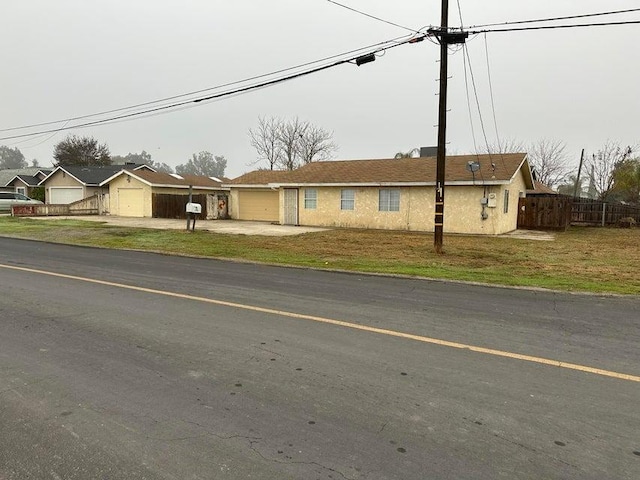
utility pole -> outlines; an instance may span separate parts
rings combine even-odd
[[[577,176],[574,187],[574,193],[573,195],[574,199],[578,197],[578,189],[580,188],[580,184],[581,172],[583,165],[585,150],[586,149],[582,149],[582,151]]]
[[[442,0],[441,29],[432,29],[428,31],[439,39],[440,46],[439,113],[436,177],[434,246],[436,253],[443,253],[444,202],[445,196],[445,174],[446,140],[447,102],[448,72],[448,47],[452,44],[464,43],[468,35],[464,32],[449,33],[448,16],[449,4],[448,0]]]

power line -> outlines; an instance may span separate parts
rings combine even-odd
[[[563,29],[587,27],[612,26],[629,25],[640,24],[640,20],[636,20],[632,21],[610,22],[583,24],[574,24],[560,25],[546,26],[524,27],[519,28],[497,29],[476,30],[472,30],[467,33],[472,34],[506,32],[527,31],[542,30]]]
[[[460,24],[462,30],[463,28],[463,20],[462,13],[461,9],[460,0],[457,0],[457,7],[459,15],[460,20]]]
[[[489,157],[492,162],[491,153],[491,148],[489,144],[483,119],[479,100],[478,93],[476,85],[475,78],[473,71],[468,47],[464,45],[463,51],[466,55],[469,67],[470,76],[471,76],[473,90],[478,111],[479,119],[483,136]],[[504,159],[502,159],[503,165],[504,167]]]
[[[470,125],[472,137],[474,148],[477,156],[478,150],[473,119],[469,87],[468,76],[467,57],[463,53],[464,76],[465,84],[465,88],[467,103]]]
[[[407,30],[413,33],[419,33],[419,31],[381,18],[356,9],[333,0],[326,0],[330,3],[356,13],[378,21],[400,28]]]
[[[11,131],[22,130],[61,123],[87,119],[93,117],[126,111],[170,101],[210,91],[218,90],[223,88],[241,84],[265,78],[306,67],[349,55],[366,50],[387,45],[390,43],[396,43],[407,39],[409,35],[403,35],[392,39],[345,52],[320,59],[258,75],[235,81],[219,85],[159,99],[95,113],[62,119],[9,128],[0,129],[0,132],[7,132]]]
[[[227,97],[239,95],[316,73],[347,63],[352,63],[363,55],[357,55],[348,58],[342,59],[332,63],[312,68],[305,71],[299,72],[283,77],[262,82],[258,84],[246,86],[233,90],[161,106],[140,111],[116,116],[112,117],[59,128],[5,137],[1,137],[0,140],[6,140],[40,135],[77,128],[81,128],[109,123],[155,113],[176,109],[180,107],[193,106],[198,103],[207,102]],[[400,42],[394,40],[394,44],[381,47],[370,53],[373,54],[386,51],[396,47],[410,43],[414,43],[426,37],[429,34],[422,34],[410,38]]]
[[[592,17],[610,15],[626,13],[639,12],[640,8],[630,9],[613,11],[609,11],[596,13],[582,14],[566,16],[553,17],[537,19],[533,19],[517,21],[509,21],[505,22],[476,25],[471,26],[468,28],[482,28],[496,26],[535,23],[547,22],[563,20],[575,19]]]
[[[499,133],[497,122],[493,89],[492,85],[492,81],[490,65],[489,59],[488,44],[486,35],[485,33],[484,38],[487,70],[488,76],[488,80],[493,117],[494,126],[498,143],[499,152],[502,158],[503,150],[502,145]]]

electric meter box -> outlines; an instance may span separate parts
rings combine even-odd
[[[186,213],[199,214],[201,214],[202,209],[201,204],[197,203],[187,203],[186,206]]]
[[[491,208],[493,208],[497,207],[497,197],[495,193],[489,193],[488,197],[487,206]]]

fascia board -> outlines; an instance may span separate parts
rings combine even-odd
[[[39,186],[43,184],[50,178],[59,171],[63,171],[64,172],[79,183],[84,186],[99,186],[97,185],[89,185],[76,177],[76,176],[72,174],[63,168],[64,167],[58,166],[55,170],[51,172],[51,174],[43,179],[38,185]]]

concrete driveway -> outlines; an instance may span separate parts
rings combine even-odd
[[[208,230],[216,233],[273,236],[291,236],[305,233],[329,230],[325,228],[277,225],[266,222],[227,220],[196,220],[196,230]],[[45,220],[68,219],[100,222],[110,225],[141,228],[186,230],[186,220],[151,218],[143,218],[108,216],[93,216],[38,217],[38,220]]]

